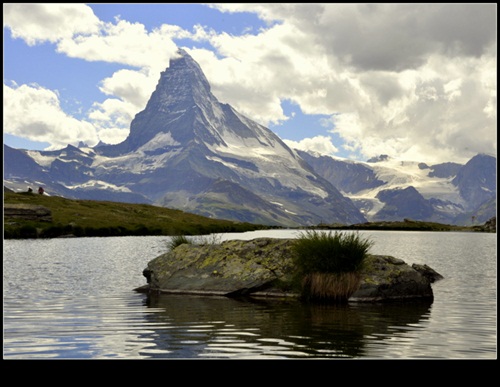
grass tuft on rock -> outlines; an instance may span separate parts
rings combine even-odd
[[[348,298],[358,289],[362,278],[358,272],[330,273],[321,273],[315,272],[305,275],[302,281],[302,298],[307,300],[324,301],[338,303],[342,303],[347,302]]]
[[[294,258],[301,278],[302,296],[307,299],[314,300],[324,300],[340,302],[346,301],[359,286],[361,278],[358,274],[369,251],[373,244],[371,240],[360,237],[357,232],[347,233],[326,231],[308,230],[297,238],[293,246]]]
[[[191,244],[192,242],[184,235],[177,235],[171,237],[167,244],[167,246],[169,250],[170,251],[183,244]]]

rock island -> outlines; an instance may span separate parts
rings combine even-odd
[[[134,290],[151,293],[209,295],[233,297],[273,297],[300,298],[300,293],[297,289],[296,279],[296,266],[293,259],[293,239],[258,238],[251,240],[231,240],[216,244],[197,245],[193,244],[182,244],[150,261],[143,272],[148,284]],[[414,264],[410,266],[402,260],[391,256],[368,254],[361,270],[359,286],[348,298],[348,302],[371,302],[425,300],[433,299],[432,283],[444,277],[426,265]]]

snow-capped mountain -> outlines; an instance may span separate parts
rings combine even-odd
[[[392,159],[386,155],[381,155],[365,162],[357,162],[326,156],[316,155],[302,151],[297,151],[299,155],[311,165],[315,171],[326,179],[354,202],[369,221],[384,221],[409,219],[462,225],[482,223],[496,215],[496,158],[485,154],[476,155],[464,165],[449,162],[430,166],[423,162],[399,161]]]
[[[198,64],[184,50],[179,50],[179,55],[161,75],[159,81],[144,110],[137,114],[131,124],[129,137],[121,143],[114,145],[99,144],[93,148],[81,144],[54,151],[38,151],[14,149],[4,145],[4,186],[17,191],[26,191],[28,187],[43,186],[48,194],[74,198],[154,204],[196,213],[206,216],[264,224],[292,226],[326,223],[354,224],[369,221],[414,219],[456,224],[483,222],[496,215],[496,157],[478,154],[466,164],[446,163],[430,166],[422,162],[401,162],[382,155],[363,163],[292,150],[271,131],[239,113],[229,105],[220,103],[211,92],[209,83]]]
[[[329,182],[317,174],[302,158],[271,131],[239,113],[229,105],[220,103],[210,91],[210,86],[199,65],[183,50],[179,50],[179,55],[161,75],[159,82],[144,110],[136,115],[131,124],[129,137],[121,143],[114,145],[99,145],[93,148],[69,146],[59,151],[30,151],[13,149],[4,145],[4,185],[11,189],[26,190],[28,185],[43,185],[49,194],[75,198],[150,203],[213,217],[257,223],[291,226],[317,224],[321,222],[351,224],[367,221],[350,199],[344,196]]]

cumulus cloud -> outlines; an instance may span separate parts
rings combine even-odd
[[[284,141],[290,148],[295,149],[306,151],[310,151],[322,155],[327,155],[332,156],[336,154],[338,150],[333,143],[331,136],[323,136],[319,135],[311,138],[306,138],[300,141],[284,140]]]
[[[145,106],[151,94],[150,91],[154,90],[155,85],[157,81],[154,77],[142,72],[124,69],[116,72],[110,77],[105,79],[101,82],[100,90],[107,95],[116,96],[125,101],[129,102],[133,105],[135,112],[142,110]],[[159,78],[159,74],[155,74],[156,78]]]
[[[94,126],[98,132],[99,137],[104,143],[111,144],[116,144],[125,140],[129,133],[130,124],[137,112],[142,111],[145,107],[157,82],[159,75],[153,76],[150,71],[137,71],[125,69],[114,72],[112,76],[102,80],[99,88],[102,93],[110,97],[101,102],[95,102],[88,113],[89,120],[93,122]]]
[[[202,35],[216,50],[218,55],[207,49],[193,49],[189,51],[195,60],[199,63],[210,82],[213,92],[220,101],[231,104],[239,111],[266,126],[279,124],[288,120],[282,108],[282,101],[287,100],[300,105],[301,110],[306,114],[326,114],[332,112],[324,108],[325,100],[338,99],[338,94],[328,95],[329,85],[335,82],[337,75],[332,72],[327,57],[319,55],[322,47],[315,47],[310,41],[309,37],[291,24],[277,24],[272,27],[261,31],[257,34],[249,34],[234,36],[225,33],[217,34],[213,30]],[[351,93],[343,86],[336,89],[343,95]]]
[[[267,65],[260,71],[267,72],[268,83],[255,82],[269,114],[268,119],[279,107],[278,102],[289,97],[306,113],[329,114],[334,127],[333,131],[344,140],[343,150],[357,153],[367,158],[383,152],[397,158],[416,157],[435,162],[447,160],[463,162],[479,152],[496,153],[496,4],[436,4],[217,4],[212,6],[226,12],[254,12],[271,24],[270,28],[253,37],[235,37],[224,35],[212,35],[209,40],[224,56],[243,58],[244,65],[235,70],[239,77],[252,79],[251,62],[255,72],[260,62]],[[214,81],[222,98],[234,99],[249,116],[254,108],[242,95],[239,99],[228,87],[223,88]],[[289,65],[267,59],[277,53],[285,53]],[[204,64],[208,68],[215,68],[216,64]],[[242,52],[249,47],[248,57]]]
[[[55,44],[57,52],[74,58],[123,64],[124,68],[101,82],[99,86],[106,99],[93,105],[88,117],[103,140],[116,142],[125,137],[132,117],[144,107],[158,80],[160,71],[164,70],[176,49],[178,39],[200,43],[186,48],[202,68],[219,100],[232,105],[240,112],[266,126],[279,125],[289,120],[281,104],[287,100],[298,106],[304,114],[320,114],[330,116],[331,127],[322,135],[312,134],[301,141],[287,141],[298,148],[327,153],[345,152],[367,158],[382,153],[398,158],[416,158],[427,162],[466,161],[478,152],[496,153],[496,4],[431,4],[372,4],[256,3],[246,4],[222,3],[208,5],[223,12],[252,12],[268,23],[264,28],[239,35],[218,32],[206,26],[196,25],[189,31],[176,26],[164,24],[149,32],[142,24],[117,18],[114,23],[101,22],[93,13],[91,7],[83,4],[4,4],[4,25],[12,31],[12,35],[32,45],[46,40]],[[342,144],[332,144],[331,134],[343,140]],[[205,43],[214,47],[210,51]]]
[[[393,4],[388,3],[340,4],[316,4],[218,4],[212,5],[222,11],[233,12],[255,12],[268,21],[279,21],[285,24],[292,24],[309,36],[310,41],[323,47],[328,53],[357,68],[367,70],[383,70],[398,71],[418,67],[425,63],[427,56],[436,52],[451,55],[481,56],[496,39],[496,4],[409,3]]]
[[[84,59],[90,61],[100,61],[123,64],[143,68],[153,68],[157,73],[167,65],[169,58],[175,54],[177,48],[172,39],[177,29],[158,29],[148,32],[142,23],[131,23],[127,21],[118,19],[116,23],[102,23],[99,33],[78,36],[74,38],[63,38],[59,40],[57,47],[58,52],[63,53],[71,57]]]
[[[101,23],[95,15],[90,7],[82,4],[40,4],[32,3],[26,4],[21,3],[17,4],[3,4],[4,19],[4,27],[10,28],[13,38],[20,38],[26,41],[30,45],[46,41],[55,42],[63,38],[71,38],[75,35],[97,33]]]
[[[37,85],[22,85],[18,87],[11,87],[4,85],[4,128],[11,134],[37,141],[50,143],[54,149],[60,148],[71,144],[76,146],[81,140],[91,146],[96,145],[98,140],[94,126],[86,121],[80,121],[64,113],[60,107],[59,98],[55,92],[43,88]]]
[[[99,86],[100,91],[110,97],[101,102],[95,102],[88,113],[88,118],[96,132],[93,137],[99,136],[102,141],[112,144],[123,141],[128,135],[130,123],[136,113],[144,108],[159,78],[161,72],[168,66],[169,58],[175,54],[177,48],[172,39],[174,37],[182,37],[183,31],[179,27],[164,25],[148,33],[143,24],[116,19],[115,23],[104,23],[97,18],[89,6],[82,4],[4,4],[4,26],[10,29],[13,37],[23,39],[27,44],[32,45],[44,42],[50,42],[56,44],[56,51],[69,57],[83,59],[87,61],[99,61],[135,67],[138,70],[126,69],[118,70],[110,77],[103,79]],[[52,137],[47,132],[44,139],[53,138],[52,147],[67,146],[64,142],[71,137],[56,132],[58,127],[54,125]],[[16,135],[9,126],[7,132]],[[38,134],[34,132],[32,138],[38,138]],[[25,130],[24,137],[29,134]]]

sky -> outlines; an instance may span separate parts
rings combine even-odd
[[[480,152],[496,156],[497,130],[497,7],[496,3],[347,3],[343,4],[301,3],[279,4],[202,3],[124,4],[115,3],[43,4],[3,3],[4,83],[4,143],[14,148],[50,150],[83,143],[93,147],[100,141],[111,144],[121,142],[128,136],[131,119],[143,109],[178,47],[184,48],[200,66],[218,100],[272,130],[291,147],[336,157],[362,161],[383,153],[397,159],[431,163],[450,162],[464,163]]]

